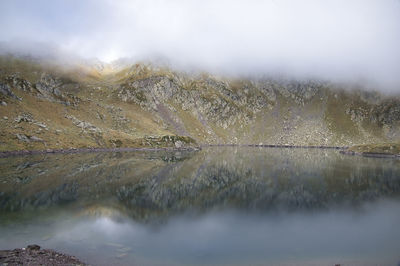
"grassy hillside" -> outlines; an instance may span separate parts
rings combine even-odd
[[[137,64],[122,68],[107,66],[100,68],[84,63],[66,66],[27,58],[18,58],[3,55],[0,59],[0,150],[42,149],[94,147],[155,147],[164,146],[179,147],[183,145],[232,143],[239,144],[260,144],[348,146],[376,142],[400,142],[400,98],[387,97],[378,93],[344,89],[337,85],[316,81],[300,81],[267,79],[261,80],[235,80],[216,77],[209,74],[191,75],[146,64]]]

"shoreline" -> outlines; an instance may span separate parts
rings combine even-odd
[[[400,154],[390,154],[386,153],[368,152],[358,152],[347,150],[346,149],[344,150],[338,151],[342,154],[346,155],[361,156],[365,157],[382,158],[400,158]]]
[[[199,147],[190,147],[182,148],[162,147],[156,148],[146,147],[140,148],[81,148],[59,149],[33,150],[26,150],[4,151],[0,152],[0,158],[3,158],[17,156],[31,155],[46,154],[63,154],[84,153],[107,152],[121,152],[144,151],[160,151],[164,150],[179,151],[196,151],[202,149]]]
[[[88,264],[84,263],[74,256],[67,254],[62,253],[51,249],[43,249],[38,245],[32,244],[34,245],[29,245],[25,248],[18,248],[11,250],[0,250],[0,263],[3,265],[46,265],[79,265],[83,266]]]
[[[313,145],[290,145],[270,144],[203,144],[205,145],[201,145],[201,147],[225,147],[223,146],[230,147],[256,147],[277,148],[294,148],[313,149],[336,149],[340,150],[349,148],[347,147],[349,146],[333,146]]]
[[[26,150],[4,151],[0,152],[0,158],[5,158],[9,157],[30,155],[49,154],[63,154],[86,153],[109,152],[122,152],[145,151],[197,151],[207,147],[243,147],[266,148],[300,149],[330,149],[339,150],[340,154],[366,157],[381,158],[400,158],[400,154],[392,154],[368,152],[360,152],[350,151],[348,146],[325,146],[321,145],[317,146],[299,145],[287,145],[265,144],[203,144],[196,147],[184,147],[180,148],[170,147],[147,147],[105,148],[81,148],[59,149],[33,150]]]
[[[122,148],[81,148],[59,149],[32,150],[24,150],[4,151],[0,152],[0,158],[4,158],[8,157],[29,155],[48,154],[64,154],[83,153],[106,152],[122,152],[145,151],[165,151],[163,150],[172,151],[196,151],[200,150],[204,147],[252,147],[275,148],[292,148],[315,149],[334,149],[341,150],[346,149],[349,147],[331,146],[316,146],[294,145],[285,145],[265,144],[261,145],[257,144],[203,144],[197,147],[184,147],[180,148],[168,147],[136,147],[128,148],[130,147]]]

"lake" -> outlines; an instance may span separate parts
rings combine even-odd
[[[400,265],[400,160],[387,158],[371,158],[342,155],[336,150],[239,147],[209,147],[197,152],[181,151],[149,151],[66,154],[50,154],[4,158],[0,158],[0,249],[23,247],[33,243],[73,255],[88,263],[96,265],[340,265]]]

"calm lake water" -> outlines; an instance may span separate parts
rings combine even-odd
[[[43,155],[0,159],[0,249],[12,249],[34,243],[76,256],[86,262],[96,265],[351,265],[400,265],[400,159],[366,158],[342,155],[336,150],[221,147],[211,147],[198,152],[147,151],[119,153],[98,153]]]

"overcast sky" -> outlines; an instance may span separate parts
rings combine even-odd
[[[362,79],[374,81],[393,90],[400,90],[400,0],[394,0],[196,0],[145,0],[139,1],[91,0],[0,0],[0,41],[22,46],[35,42],[48,43],[70,53],[74,53],[83,57],[95,57],[108,62],[121,57],[131,57],[139,59],[153,57],[168,59],[172,63],[182,67],[195,67],[211,71],[224,71],[243,74],[256,73],[265,74],[279,72],[300,76],[311,76],[343,80],[347,79],[354,80]]]

